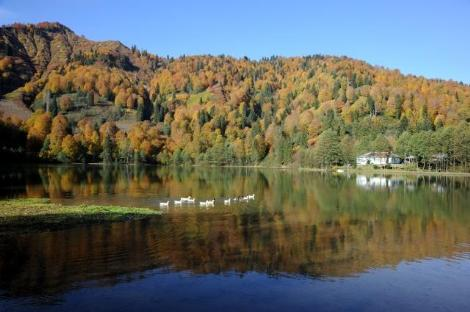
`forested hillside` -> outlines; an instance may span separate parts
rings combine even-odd
[[[225,56],[187,56],[174,59],[158,57],[134,47],[130,49],[118,42],[94,42],[78,36],[61,24],[42,23],[37,25],[13,25],[0,28],[0,95],[8,100],[25,102],[34,112],[31,118],[25,121],[4,117],[0,125],[3,152],[37,156],[44,160],[92,162],[96,161],[115,162],[150,162],[166,164],[202,163],[217,164],[275,164],[320,167],[355,163],[355,155],[369,151],[393,151],[402,156],[415,155],[422,167],[431,164],[435,154],[446,153],[448,164],[468,169],[470,160],[470,86],[452,81],[442,81],[402,75],[399,71],[372,66],[364,62],[344,57],[314,56],[285,58],[273,57],[260,60],[238,59]]]

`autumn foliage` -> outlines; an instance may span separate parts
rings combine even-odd
[[[455,165],[468,166],[470,159],[470,87],[462,83],[402,75],[399,71],[372,66],[364,62],[344,57],[313,56],[288,58],[278,57],[265,58],[258,61],[221,56],[184,56],[177,59],[157,57],[135,48],[128,49],[119,44],[95,45],[77,41],[77,48],[62,65],[51,68],[41,78],[32,78],[20,90],[36,111],[26,124],[29,150],[41,150],[41,156],[51,160],[86,161],[139,161],[180,164],[193,163],[232,164],[295,164],[303,166],[322,166],[354,164],[356,155],[369,151],[394,151],[403,156],[415,154],[423,167],[437,153],[446,153]],[[94,107],[105,107],[118,113],[108,116],[90,117],[88,113]],[[12,58],[7,56],[0,61],[0,71],[12,71]],[[133,116],[131,124],[127,116]]]

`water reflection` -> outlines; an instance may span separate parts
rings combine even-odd
[[[419,186],[423,185],[428,186],[430,191],[442,193],[442,192],[446,192],[448,187],[455,188],[465,187],[465,179],[460,179],[453,177],[447,177],[443,176],[439,177],[433,176],[410,176],[378,175],[364,175],[360,174],[356,176],[356,185],[364,189],[373,190],[383,189],[392,190],[402,188],[406,190],[413,191]]]
[[[235,196],[242,194],[256,193],[256,201],[226,207],[221,204],[207,210],[196,207],[170,208],[167,214],[149,220],[77,227],[65,230],[25,234],[3,234],[0,239],[0,291],[8,297],[61,293],[86,280],[99,280],[112,284],[125,275],[135,279],[135,273],[157,268],[204,274],[210,273],[235,272],[242,274],[255,271],[272,275],[283,274],[315,278],[353,276],[371,269],[397,265],[403,261],[415,261],[427,258],[447,258],[458,257],[470,250],[470,237],[469,180],[460,178],[427,177],[423,178],[377,177],[350,177],[270,170],[198,168],[112,167],[57,167],[24,168],[11,175],[5,168],[0,174],[2,196],[48,197],[61,202],[93,202],[158,207],[158,200],[189,195],[200,198]]]

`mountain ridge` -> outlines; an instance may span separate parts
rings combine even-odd
[[[42,22],[35,24],[28,24],[16,23],[9,25],[4,25],[0,27],[0,57],[5,56],[20,57],[24,63],[27,69],[25,73],[27,78],[21,80],[25,83],[35,77],[38,78],[54,69],[64,66],[68,63],[79,53],[95,50],[99,53],[115,55],[124,55],[131,58],[131,64],[140,70],[143,64],[138,64],[130,51],[136,47],[130,48],[118,40],[93,41],[77,34],[71,29],[65,25],[58,22]],[[230,56],[224,56],[236,59],[247,59],[252,62],[261,62],[273,57],[284,59],[292,59],[316,56],[329,58],[344,59],[352,61],[361,62],[373,68],[396,72],[405,77],[424,79],[435,82],[454,83],[470,88],[470,84],[451,79],[431,78],[418,75],[412,73],[404,74],[398,69],[390,68],[380,65],[374,65],[365,61],[347,56],[323,55],[319,54],[317,55],[295,56],[278,56],[264,57],[257,60],[244,58],[237,58]],[[55,41],[59,41],[62,39],[66,51],[58,49],[51,48]],[[220,57],[206,54],[199,55],[184,55],[174,58],[177,59],[188,57],[202,57],[206,56],[215,57]],[[0,96],[6,92],[0,89]],[[43,39],[42,42],[35,42],[39,39]],[[15,87],[19,87],[22,85],[16,84]],[[153,71],[158,66],[154,65]],[[44,48],[39,50],[38,46]],[[44,43],[44,39],[49,40]],[[146,54],[150,54],[144,50]],[[149,74],[147,71],[147,78]]]

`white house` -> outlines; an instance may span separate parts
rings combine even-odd
[[[356,163],[358,166],[371,165],[385,166],[386,165],[394,165],[399,164],[403,161],[402,160],[398,155],[387,152],[371,152],[361,155],[356,158]]]

